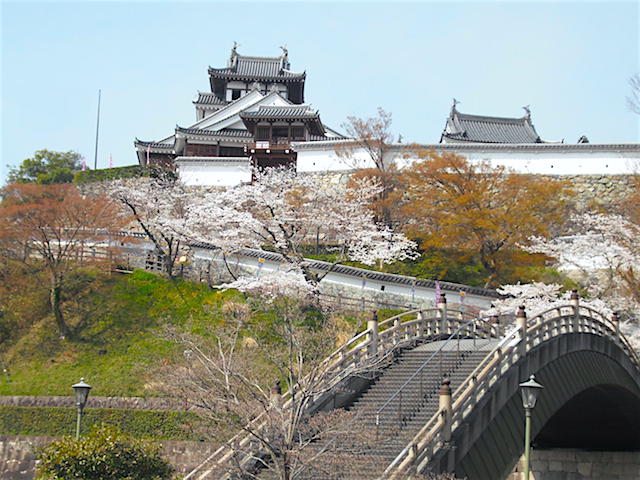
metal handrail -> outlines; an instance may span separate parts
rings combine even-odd
[[[460,339],[459,335],[461,331],[473,324],[475,326],[478,322],[485,321],[488,317],[479,317],[471,320],[458,327],[440,346],[436,351],[431,354],[428,358],[388,399],[376,412],[376,428],[379,426],[380,416],[383,411],[390,405],[392,401],[398,397],[400,397],[400,413],[401,410],[402,394],[405,389],[418,375],[422,375],[425,369],[438,354],[440,354],[439,372],[439,376],[442,377],[442,351],[455,336],[457,341],[457,351],[459,357],[460,351]],[[474,347],[477,337],[475,334],[476,330],[474,327],[474,334],[473,338],[474,342]],[[398,415],[402,419],[402,412]],[[421,386],[422,384],[422,376],[421,378]],[[420,395],[423,395],[422,390]]]

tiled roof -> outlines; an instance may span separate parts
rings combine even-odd
[[[304,79],[307,74],[303,72],[301,73],[293,72],[283,67],[288,66],[288,63],[281,57],[254,57],[237,55],[235,58],[235,65],[224,68],[215,68],[209,67],[209,74],[213,76],[229,78],[268,79],[291,80]]]
[[[442,135],[441,142],[459,142],[517,144],[543,143],[535,129],[528,114],[520,118],[493,117],[458,113],[454,106],[447,121],[447,127]]]
[[[243,129],[233,129],[231,128],[219,130],[212,130],[193,128],[184,128],[176,125],[176,132],[189,134],[193,135],[212,136],[237,137],[235,138],[252,138],[252,134],[248,131]]]
[[[198,92],[198,99],[192,102],[195,104],[216,105],[224,105],[228,103],[221,99],[213,93],[209,92]]]
[[[257,111],[249,112],[245,111],[240,113],[240,117],[244,119],[315,119],[319,118],[318,112],[313,110],[307,105],[292,105],[290,106],[260,106]]]
[[[136,138],[133,145],[137,146],[152,147],[150,148],[156,149],[173,150],[174,146],[174,144],[161,143],[157,142],[147,141],[143,141]]]

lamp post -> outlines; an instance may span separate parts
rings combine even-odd
[[[81,423],[81,419],[83,411],[88,399],[89,393],[92,388],[89,384],[85,383],[84,378],[81,378],[79,383],[72,385],[73,390],[74,388],[76,399],[77,412],[76,435],[76,440],[78,440],[80,436]]]
[[[530,476],[530,454],[531,432],[531,412],[535,407],[538,396],[540,392],[544,387],[535,381],[535,376],[531,375],[529,380],[520,384],[519,385],[521,390],[523,406],[525,410],[525,480],[529,480]]]

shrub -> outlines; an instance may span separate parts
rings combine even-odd
[[[151,177],[156,178],[161,177],[176,179],[175,173],[156,166],[151,166],[145,167],[138,165],[133,165],[129,166],[94,170],[88,170],[77,172],[72,181],[77,184],[82,184],[120,179],[144,177]]]
[[[82,421],[83,432],[95,425],[104,424],[116,425],[128,434],[138,437],[148,437],[152,436],[157,439],[188,440],[198,440],[202,439],[189,427],[198,423],[197,416],[189,412],[90,408],[85,410]],[[70,435],[75,431],[76,413],[76,408],[52,407],[30,407],[4,406],[0,409],[0,435],[30,435],[59,436]]]
[[[173,472],[171,465],[161,457],[159,446],[148,441],[136,439],[123,433],[116,427],[102,424],[93,428],[89,434],[77,440],[69,436],[53,442],[44,448],[37,450],[36,455],[40,461],[37,478],[44,480],[151,480],[170,479]]]

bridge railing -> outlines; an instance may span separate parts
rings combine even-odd
[[[407,409],[403,402],[403,397],[407,391],[418,386],[419,395],[420,399],[426,398],[427,394],[432,393],[431,389],[426,389],[424,383],[424,375],[428,367],[432,367],[438,370],[438,378],[442,378],[444,374],[448,373],[443,366],[444,353],[449,348],[456,353],[454,364],[459,364],[462,360],[465,353],[460,351],[460,339],[472,340],[475,348],[477,340],[492,338],[500,338],[505,324],[503,318],[502,329],[497,317],[479,317],[469,320],[463,315],[458,318],[456,322],[447,322],[446,334],[443,342],[438,349],[432,352],[423,363],[378,409],[375,413],[376,433],[377,438],[380,423],[390,416],[396,417],[398,428],[419,409],[419,405],[409,405]]]
[[[536,346],[555,337],[570,333],[587,333],[607,337],[622,348],[640,370],[640,358],[618,327],[617,316],[611,319],[591,308],[576,303],[556,307],[538,314],[527,321],[523,306],[518,313],[518,325],[510,330],[501,341],[454,392],[451,417],[447,419],[447,412],[440,410],[427,422],[414,438],[387,468],[384,473],[384,478],[399,479],[410,468],[414,468],[419,472],[425,468],[436,452],[448,442],[450,433],[461,424],[505,372]]]
[[[315,369],[317,381],[312,402],[318,401],[334,387],[347,378],[360,372],[367,371],[387,363],[398,349],[427,340],[441,338],[452,333],[474,316],[463,308],[446,308],[446,304],[440,303],[439,308],[419,309],[408,311],[379,322],[375,316],[368,322],[368,328],[355,336],[333,352]],[[241,431],[212,454],[195,469],[185,476],[184,480],[204,479],[211,472],[216,471],[234,458],[238,450],[250,450],[255,437],[246,431],[258,431],[266,426],[266,413],[262,413]],[[494,324],[485,326],[487,334],[499,334],[501,326]],[[283,409],[291,406],[290,391],[283,395]],[[245,462],[255,458],[254,454],[245,455]]]

